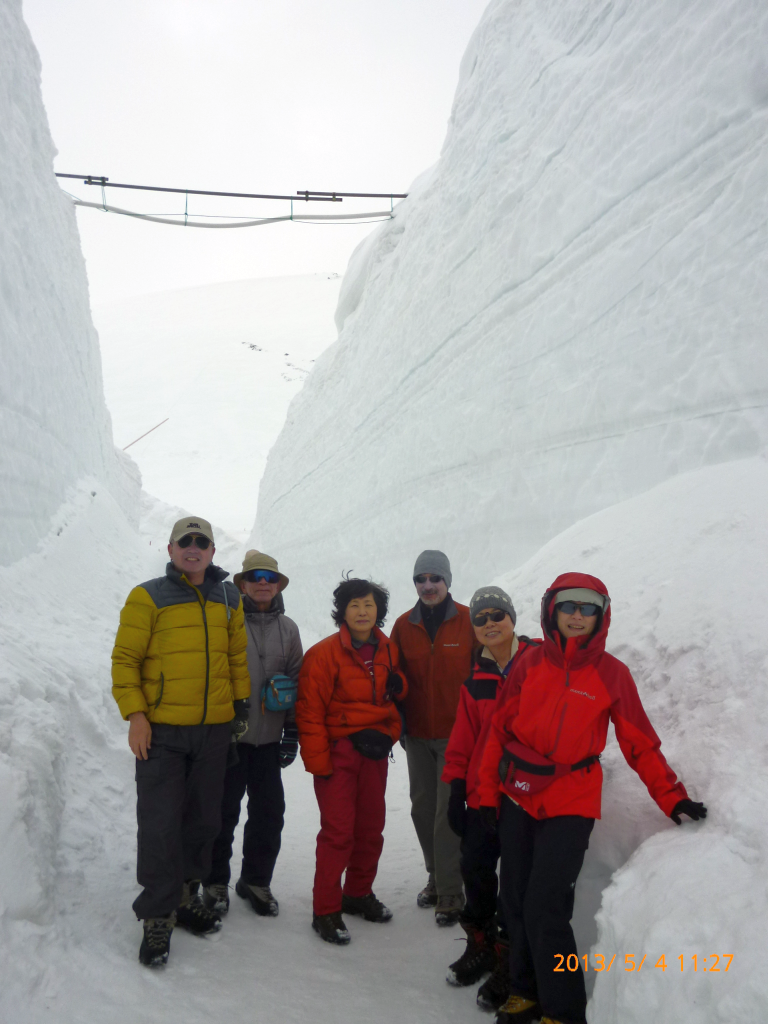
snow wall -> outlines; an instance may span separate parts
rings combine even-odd
[[[336,314],[341,335],[310,375],[268,460],[252,542],[275,555],[291,579],[290,608],[308,638],[329,633],[331,592],[343,569],[383,580],[393,591],[391,620],[415,600],[410,580],[414,556],[424,547],[443,547],[451,556],[458,599],[491,580],[508,588],[520,611],[520,629],[538,636],[537,611],[542,592],[559,572],[578,569],[601,576],[615,597],[609,649],[629,664],[670,763],[711,810],[709,821],[677,828],[663,818],[611,739],[606,752],[604,806],[577,891],[576,927],[581,950],[617,956],[612,973],[588,973],[591,1024],[678,1019],[703,1024],[761,1017],[768,999],[759,953],[768,939],[763,871],[768,845],[765,800],[768,644],[753,613],[766,593],[765,503],[768,498],[768,349],[765,344],[768,213],[768,8],[755,2],[537,3],[493,0],[468,49],[441,160],[414,185],[391,222],[374,232],[352,258]],[[735,955],[730,971],[705,972],[702,957]],[[624,971],[624,955],[648,956],[640,973]]]
[[[21,0],[0,0],[0,217],[4,226],[0,253],[0,342],[4,367],[0,379],[0,481],[0,527],[4,536],[0,564],[7,565],[32,551],[50,527],[51,518],[65,499],[66,490],[85,475],[106,484],[126,514],[136,518],[138,477],[132,462],[113,448],[110,421],[103,395],[98,340],[91,321],[87,281],[72,203],[62,194],[53,173],[54,149],[41,96],[39,59],[23,20]]]
[[[110,654],[120,608],[131,585],[150,574],[137,532],[140,480],[132,460],[113,449],[110,423],[103,396],[98,342],[90,317],[87,283],[73,209],[61,193],[51,170],[54,151],[40,93],[40,64],[22,17],[20,0],[0,0],[0,299],[0,342],[4,364],[0,380],[0,524],[4,538],[0,555],[0,983],[0,1019],[33,1021],[30,999],[40,999],[49,1013],[56,986],[50,971],[72,933],[73,917],[62,912],[62,901],[77,905],[85,898],[89,866],[112,853],[114,822],[132,811],[130,751],[110,693]]]
[[[768,440],[768,346],[764,343],[768,309],[768,152],[764,144],[768,112],[768,8],[757,0],[647,1],[493,0],[468,47],[441,159],[354,255],[343,284],[337,316],[340,334],[291,406],[286,425],[268,460],[252,542],[279,556],[292,580],[292,609],[326,633],[331,586],[346,569],[380,578],[391,587],[397,612],[413,599],[410,577],[415,555],[424,547],[442,547],[452,558],[456,593],[466,597],[476,585],[521,562],[568,525],[684,471],[758,453]]]

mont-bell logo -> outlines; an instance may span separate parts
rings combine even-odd
[[[199,529],[201,528],[197,522],[189,522],[186,527],[188,529],[194,528]]]

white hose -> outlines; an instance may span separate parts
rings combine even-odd
[[[179,220],[145,214],[99,203],[88,202],[78,199],[73,199],[74,205],[93,208],[107,212],[138,218],[157,223],[176,226],[214,229],[252,227],[287,221],[311,223],[318,222],[339,222],[374,218],[378,220],[391,219],[393,214],[389,211],[379,211],[366,213],[327,215],[302,214],[242,221],[235,223],[201,223],[190,220]]]

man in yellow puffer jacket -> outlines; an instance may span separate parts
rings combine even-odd
[[[250,693],[243,611],[238,589],[224,578],[229,574],[211,563],[215,551],[211,524],[197,517],[188,517],[175,523],[168,547],[170,559],[165,575],[133,588],[123,609],[112,656],[112,691],[123,718],[130,721],[128,743],[136,758],[138,837],[138,883],[144,887],[132,906],[138,918],[144,921],[144,937],[139,956],[141,963],[153,967],[167,962],[171,931],[176,923],[200,935],[221,928],[221,919],[203,906],[198,881],[209,873],[212,845],[219,831],[223,780],[234,721],[246,718],[244,708]]]

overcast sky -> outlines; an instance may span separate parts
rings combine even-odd
[[[439,157],[464,50],[488,0],[211,0],[24,0],[25,17],[41,56],[43,94],[57,151],[56,171],[109,176],[113,181],[232,191],[291,193],[298,189],[400,192]],[[323,271],[343,272],[351,251],[371,227],[279,225],[230,231],[208,231],[159,226],[90,210],[79,210],[78,217],[94,305],[127,296],[218,281]],[[184,197],[155,197],[115,189],[107,195],[115,205],[158,212],[183,212]],[[191,210],[262,216],[288,212],[281,204],[243,205],[242,201],[223,200]],[[96,188],[67,186],[84,197],[99,199]]]

